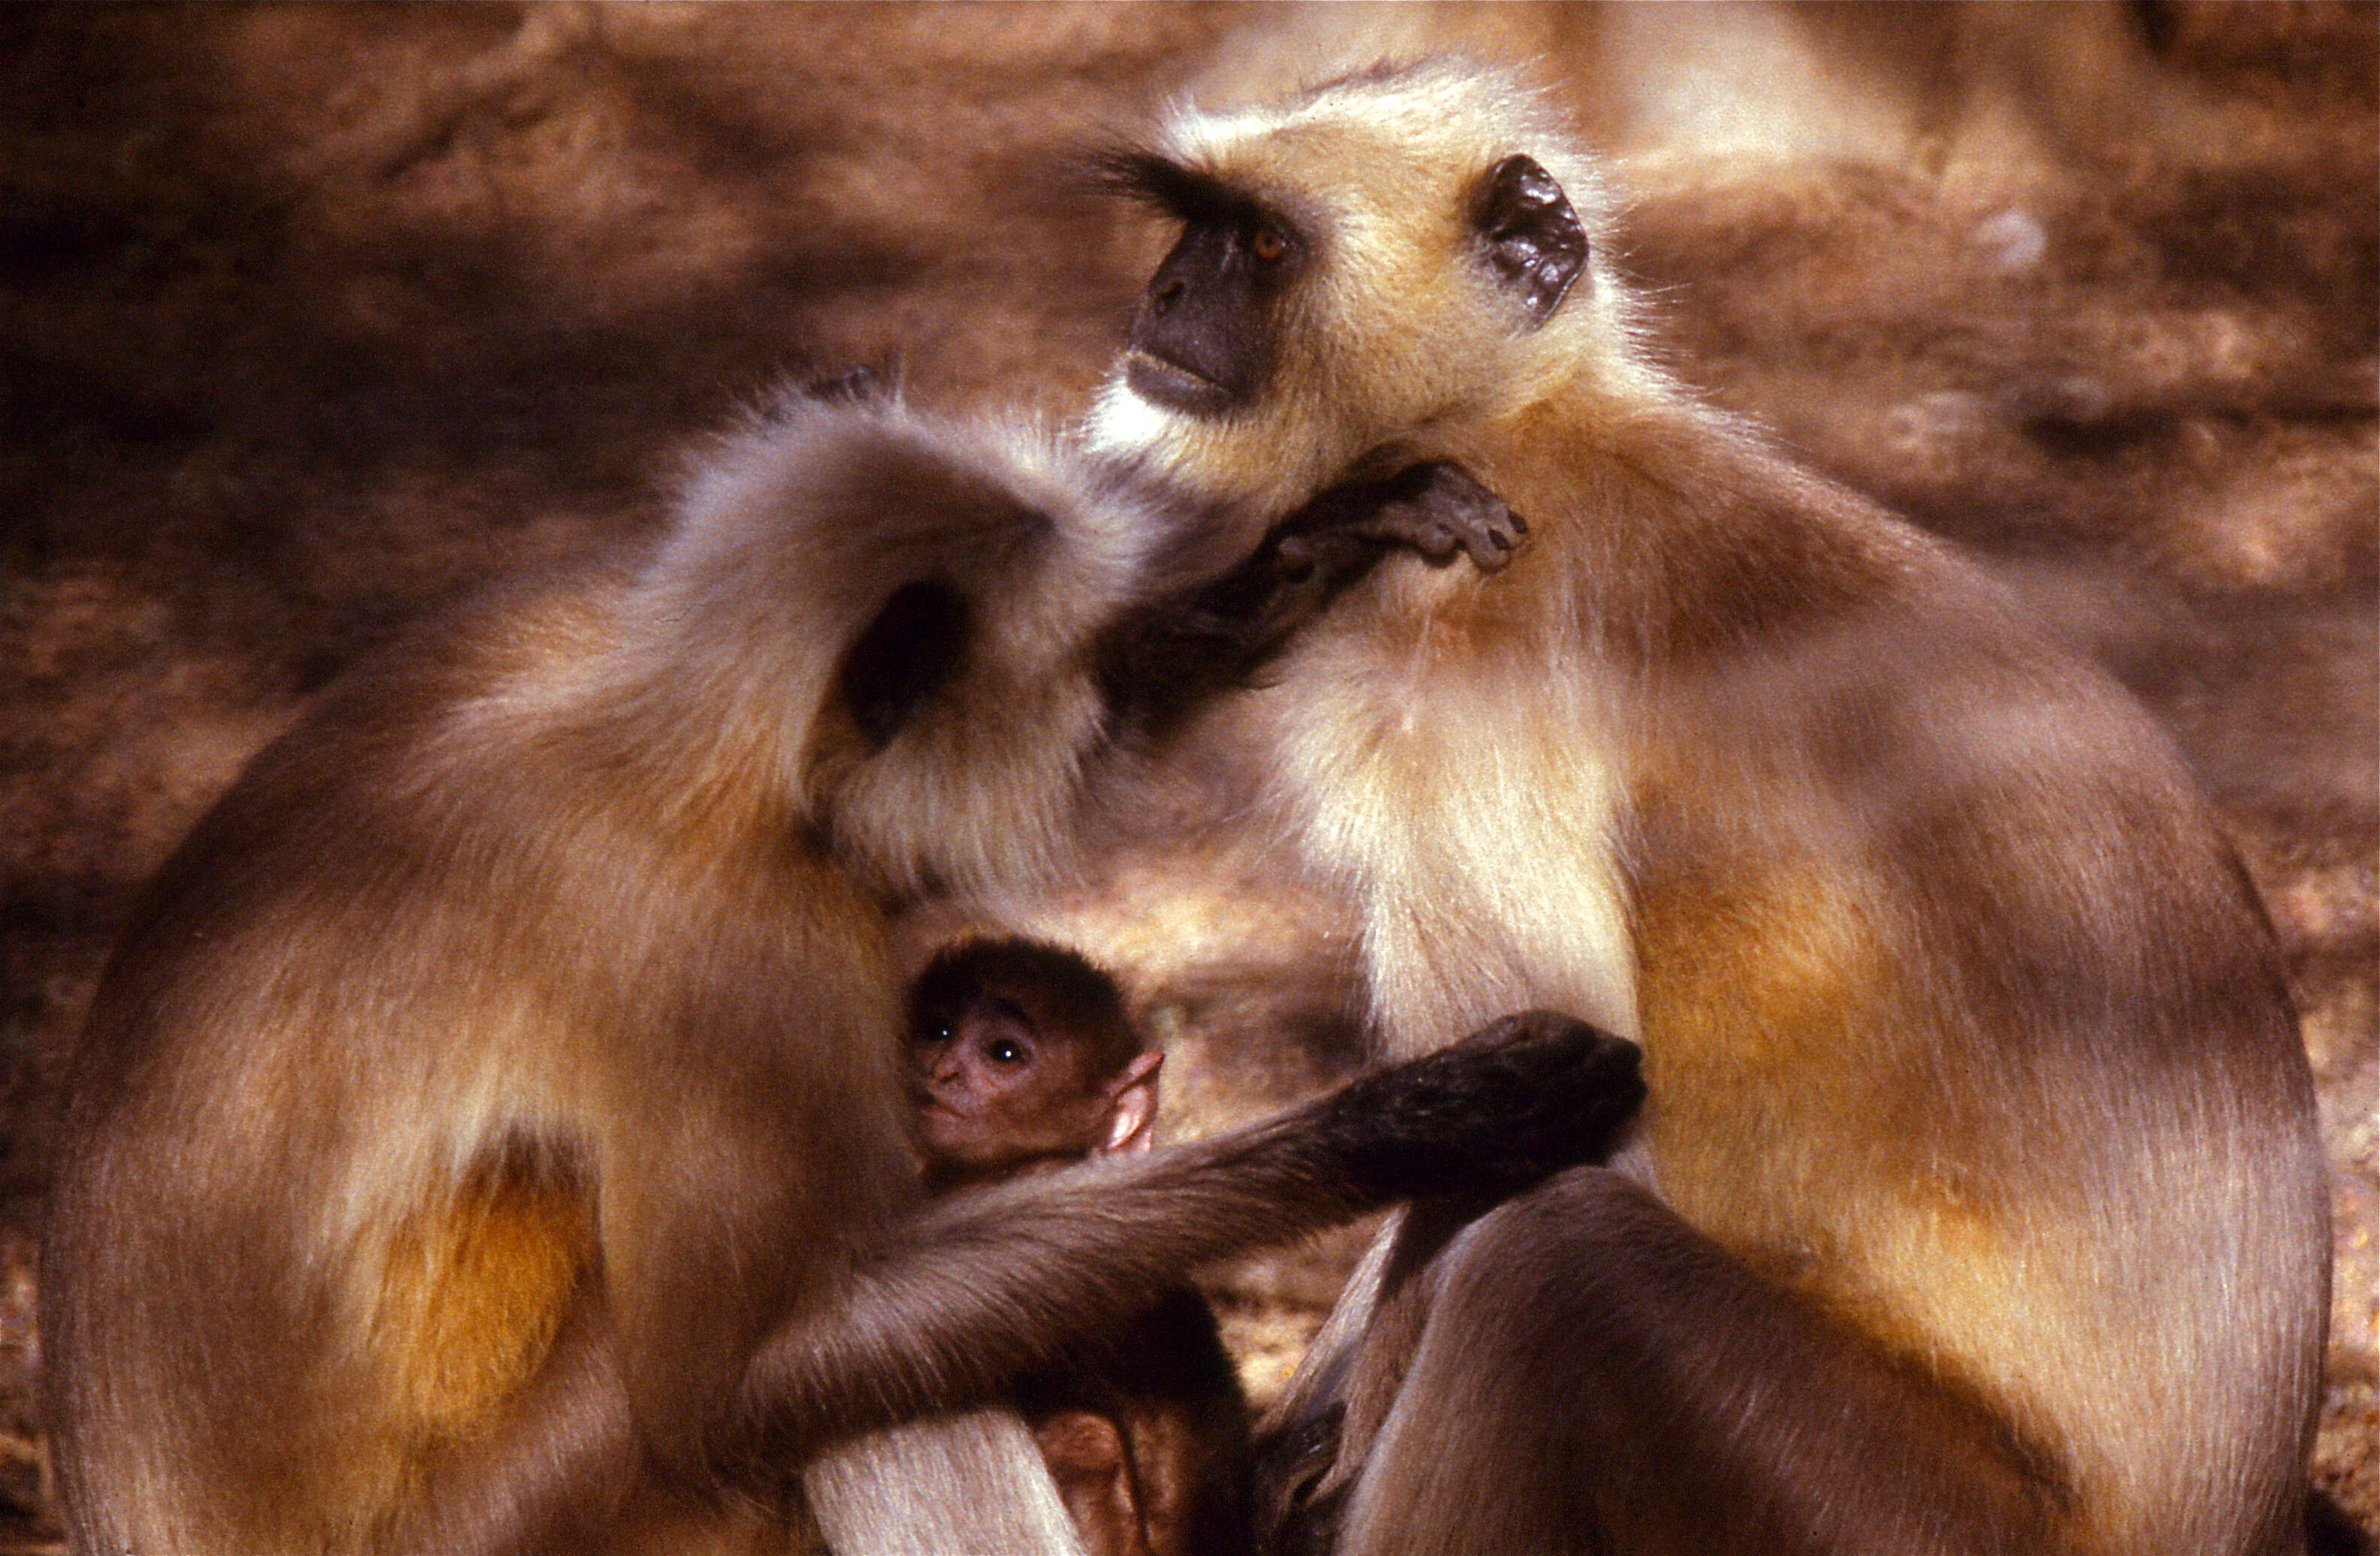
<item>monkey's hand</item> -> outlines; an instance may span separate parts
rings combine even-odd
[[[1326,1128],[1361,1187],[1384,1200],[1451,1193],[1498,1195],[1512,1192],[1563,1167],[1601,1159],[1645,1096],[1637,1045],[1557,1012],[1533,1011],[1504,1018],[1439,1054],[1379,1069],[1354,1080],[1326,1101]]]
[[[1101,678],[1121,724],[1159,731],[1220,689],[1255,682],[1260,669],[1296,633],[1391,549],[1413,549],[1437,566],[1467,553],[1484,573],[1503,567],[1527,533],[1526,523],[1454,464],[1436,462],[1414,464],[1383,480],[1348,483],[1322,493],[1276,527],[1263,546],[1228,574],[1126,617],[1110,633],[1100,647]]]
[[[1483,572],[1496,572],[1509,561],[1529,531],[1525,520],[1454,463],[1433,461],[1413,464],[1382,480],[1349,483],[1322,492],[1284,524],[1277,546],[1282,575],[1295,580],[1310,570],[1328,571],[1350,540],[1361,542],[1365,557],[1382,549],[1401,548],[1415,551],[1433,566],[1444,566],[1463,553]]]

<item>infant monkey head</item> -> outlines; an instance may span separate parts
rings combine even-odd
[[[926,1160],[928,1185],[938,1191],[1061,1166],[1095,1155],[1146,1151],[1151,1143],[1162,1055],[1145,1051],[1114,981],[1082,957],[1050,944],[1017,939],[968,941],[937,955],[912,988],[908,1049],[917,1104],[916,1135]]]

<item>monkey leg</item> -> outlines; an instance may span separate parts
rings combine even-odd
[[[916,1422],[856,1438],[821,1453],[804,1468],[803,1484],[812,1514],[835,1556],[946,1556],[954,1552],[1045,1553],[1049,1556],[1083,1556],[1084,1548],[1033,1437],[1012,1411],[990,1409]],[[986,1488],[999,1488],[1002,1496],[986,1496]]]
[[[608,1320],[590,1293],[568,1321],[541,1369],[492,1439],[454,1455],[433,1472],[414,1514],[376,1548],[393,1556],[536,1556],[611,1549],[616,1509],[639,1478],[641,1456]],[[836,1556],[938,1556],[960,1550],[1084,1556],[1076,1533],[1031,1437],[1010,1411],[988,1410],[912,1423],[840,1443],[804,1466],[802,1487],[817,1528]],[[686,1508],[662,1542],[676,1550],[741,1549],[733,1516],[715,1516]]]
[[[1397,1397],[1442,1284],[1447,1261],[1439,1258],[1451,1239],[1493,1202],[1477,1197],[1439,1197],[1404,1206],[1382,1227],[1284,1394],[1274,1405],[1251,1447],[1259,1548],[1277,1556],[1323,1556],[1334,1546],[1354,1483]]]
[[[1758,1278],[1630,1180],[1603,1168],[1575,1168],[1485,1214],[1458,1235],[1440,1255],[1427,1321],[1345,1506],[1340,1556],[1675,1552],[1680,1556],[1861,1551],[1883,1556],[1990,1552],[2039,1556],[2070,1548],[2057,1532],[2062,1490],[1986,1414],[1888,1363],[1857,1336]]]
[[[1083,1409],[1065,1409],[1033,1419],[1034,1434],[1063,1502],[1092,1556],[1150,1556],[1150,1542],[1145,1533],[1148,1521],[1137,1490],[1132,1452],[1116,1418]]]
[[[395,1556],[513,1556],[600,1549],[618,1502],[637,1475],[640,1457],[626,1392],[618,1370],[611,1324],[590,1283],[585,1283],[545,1359],[491,1437],[451,1454],[432,1470],[412,1513],[376,1548]]]

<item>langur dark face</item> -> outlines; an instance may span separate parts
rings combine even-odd
[[[1053,1022],[1027,991],[985,988],[953,1008],[924,1010],[912,1039],[911,1057],[918,1089],[918,1135],[926,1154],[940,1166],[994,1172],[1038,1160],[1064,1161],[1090,1154],[1104,1139],[1112,1100],[1089,1041]]]
[[[1283,300],[1305,274],[1324,262],[1318,221],[1303,219],[1215,177],[1149,152],[1114,158],[1109,170],[1130,193],[1182,221],[1183,234],[1153,276],[1128,339],[1123,372],[1133,392],[1169,412],[1212,420],[1250,409],[1261,400],[1273,369]],[[1462,226],[1475,261],[1516,308],[1515,327],[1533,330],[1554,314],[1585,267],[1589,246],[1582,224],[1555,179],[1531,157],[1513,154],[1484,172],[1463,199]]]
[[[1126,378],[1135,392],[1162,407],[1196,417],[1221,416],[1256,402],[1272,364],[1273,317],[1279,298],[1312,256],[1312,242],[1293,219],[1226,187],[1155,157],[1127,158],[1119,171],[1135,191],[1184,222],[1183,235],[1154,274],[1127,342]]]

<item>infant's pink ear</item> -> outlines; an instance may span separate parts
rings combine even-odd
[[[1094,1150],[1094,1154],[1143,1153],[1152,1149],[1154,1122],[1159,1105],[1159,1078],[1163,1054],[1152,1052],[1136,1055],[1108,1087],[1108,1114],[1100,1142]]]

